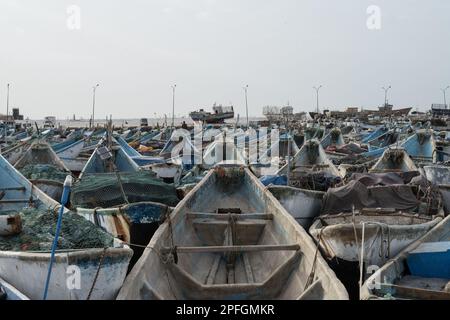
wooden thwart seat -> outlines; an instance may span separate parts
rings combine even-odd
[[[197,253],[228,252],[246,252],[269,251],[296,251],[300,249],[300,244],[282,244],[280,245],[245,245],[223,246],[208,246],[176,247],[176,253]],[[160,252],[166,253],[174,251],[170,248],[163,248]]]
[[[228,213],[224,214],[218,213],[220,214],[214,213],[189,212],[189,213],[185,214],[188,219],[210,219],[223,220],[227,220],[231,218],[235,220],[254,219],[268,220],[272,220],[273,219],[273,215],[272,214],[260,213],[255,213],[237,214],[233,213],[229,214]]]

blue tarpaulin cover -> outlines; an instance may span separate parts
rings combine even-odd
[[[264,186],[267,186],[271,184],[276,185],[287,185],[287,177],[284,175],[268,175],[266,176],[262,176],[260,179],[260,180]]]

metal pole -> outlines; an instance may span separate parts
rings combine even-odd
[[[95,126],[95,101],[96,89],[99,85],[100,84],[96,84],[93,88],[93,101],[92,118],[92,128],[96,127]]]
[[[290,179],[291,161],[291,129],[287,130],[288,134],[288,142],[287,159],[287,186],[290,186]]]
[[[172,133],[174,130],[174,118],[175,102],[175,92],[176,84],[172,86],[173,96],[172,117]]]
[[[248,109],[248,101],[247,94],[248,86],[247,84],[244,88],[245,94],[246,111],[246,124],[247,128],[249,128],[249,124]]]
[[[7,87],[7,108],[6,117],[5,130],[5,134],[4,138],[6,144],[7,141],[7,131],[8,125],[9,109],[9,95],[10,85],[8,82]]]
[[[388,102],[387,97],[387,93],[390,88],[391,90],[391,88],[390,84],[387,88],[383,87],[381,88],[383,89],[385,93],[384,106],[387,106],[387,100]]]
[[[312,87],[316,90],[316,113],[319,114],[319,91],[322,86],[321,84],[319,87],[314,87],[316,86]]]

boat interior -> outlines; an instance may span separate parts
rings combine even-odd
[[[52,165],[66,171],[68,171],[54,153],[50,146],[46,143],[36,143],[31,146],[17,162],[15,165],[16,168],[20,169],[29,164],[41,164]]]
[[[154,238],[159,238],[154,245],[160,252],[161,268],[166,269],[166,279],[156,279],[150,271],[155,272],[155,265],[150,263],[143,264],[146,269],[146,279],[139,295],[144,298],[169,299],[304,299],[323,297],[325,288],[329,285],[324,278],[319,278],[311,269],[314,264],[311,257],[306,258],[297,238],[292,236],[297,231],[292,224],[284,225],[286,217],[270,213],[278,209],[270,205],[265,197],[263,189],[256,185],[246,168],[228,170],[219,167],[207,177],[190,197],[186,198],[182,206],[178,206],[163,230],[159,229],[161,236],[155,234]]]
[[[404,150],[403,148],[394,148],[390,149],[386,149],[382,156],[377,162],[368,172],[404,172],[417,171],[417,168],[412,160]]]
[[[450,241],[449,216],[429,233],[414,243],[397,257],[396,259],[381,269],[381,279],[375,279],[371,293],[380,298],[391,299],[417,299],[450,300],[450,286],[449,267],[448,263],[440,263],[435,259],[432,267],[437,276],[419,275],[412,271],[408,264],[408,256],[421,246],[437,247],[435,245]],[[433,254],[433,250],[427,250],[429,254]],[[449,252],[447,250],[447,262]],[[424,264],[430,263],[431,260]]]

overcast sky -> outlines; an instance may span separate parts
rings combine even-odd
[[[443,103],[442,87],[450,84],[450,1],[446,0],[371,0],[165,0],[0,0],[0,114],[6,111],[6,83],[11,83],[11,106],[19,107],[26,118],[39,119],[52,114],[63,120],[73,114],[89,118],[92,105],[92,86],[98,83],[96,113],[100,119],[110,114],[115,118],[153,117],[172,113],[172,84],[176,83],[176,114],[185,114],[194,109],[211,107],[214,102],[234,105],[236,113],[245,114],[244,85],[249,84],[248,95],[250,116],[260,116],[264,105],[284,105],[289,101],[296,111],[315,110],[315,92],[311,86],[322,84],[320,106],[336,109],[352,106],[374,107],[383,103],[382,85],[393,85],[388,98],[397,107],[410,106],[426,109],[434,102]],[[381,20],[376,20],[376,13],[366,11],[371,4],[379,7]],[[71,5],[77,5],[80,10],[79,26],[76,12]]]

